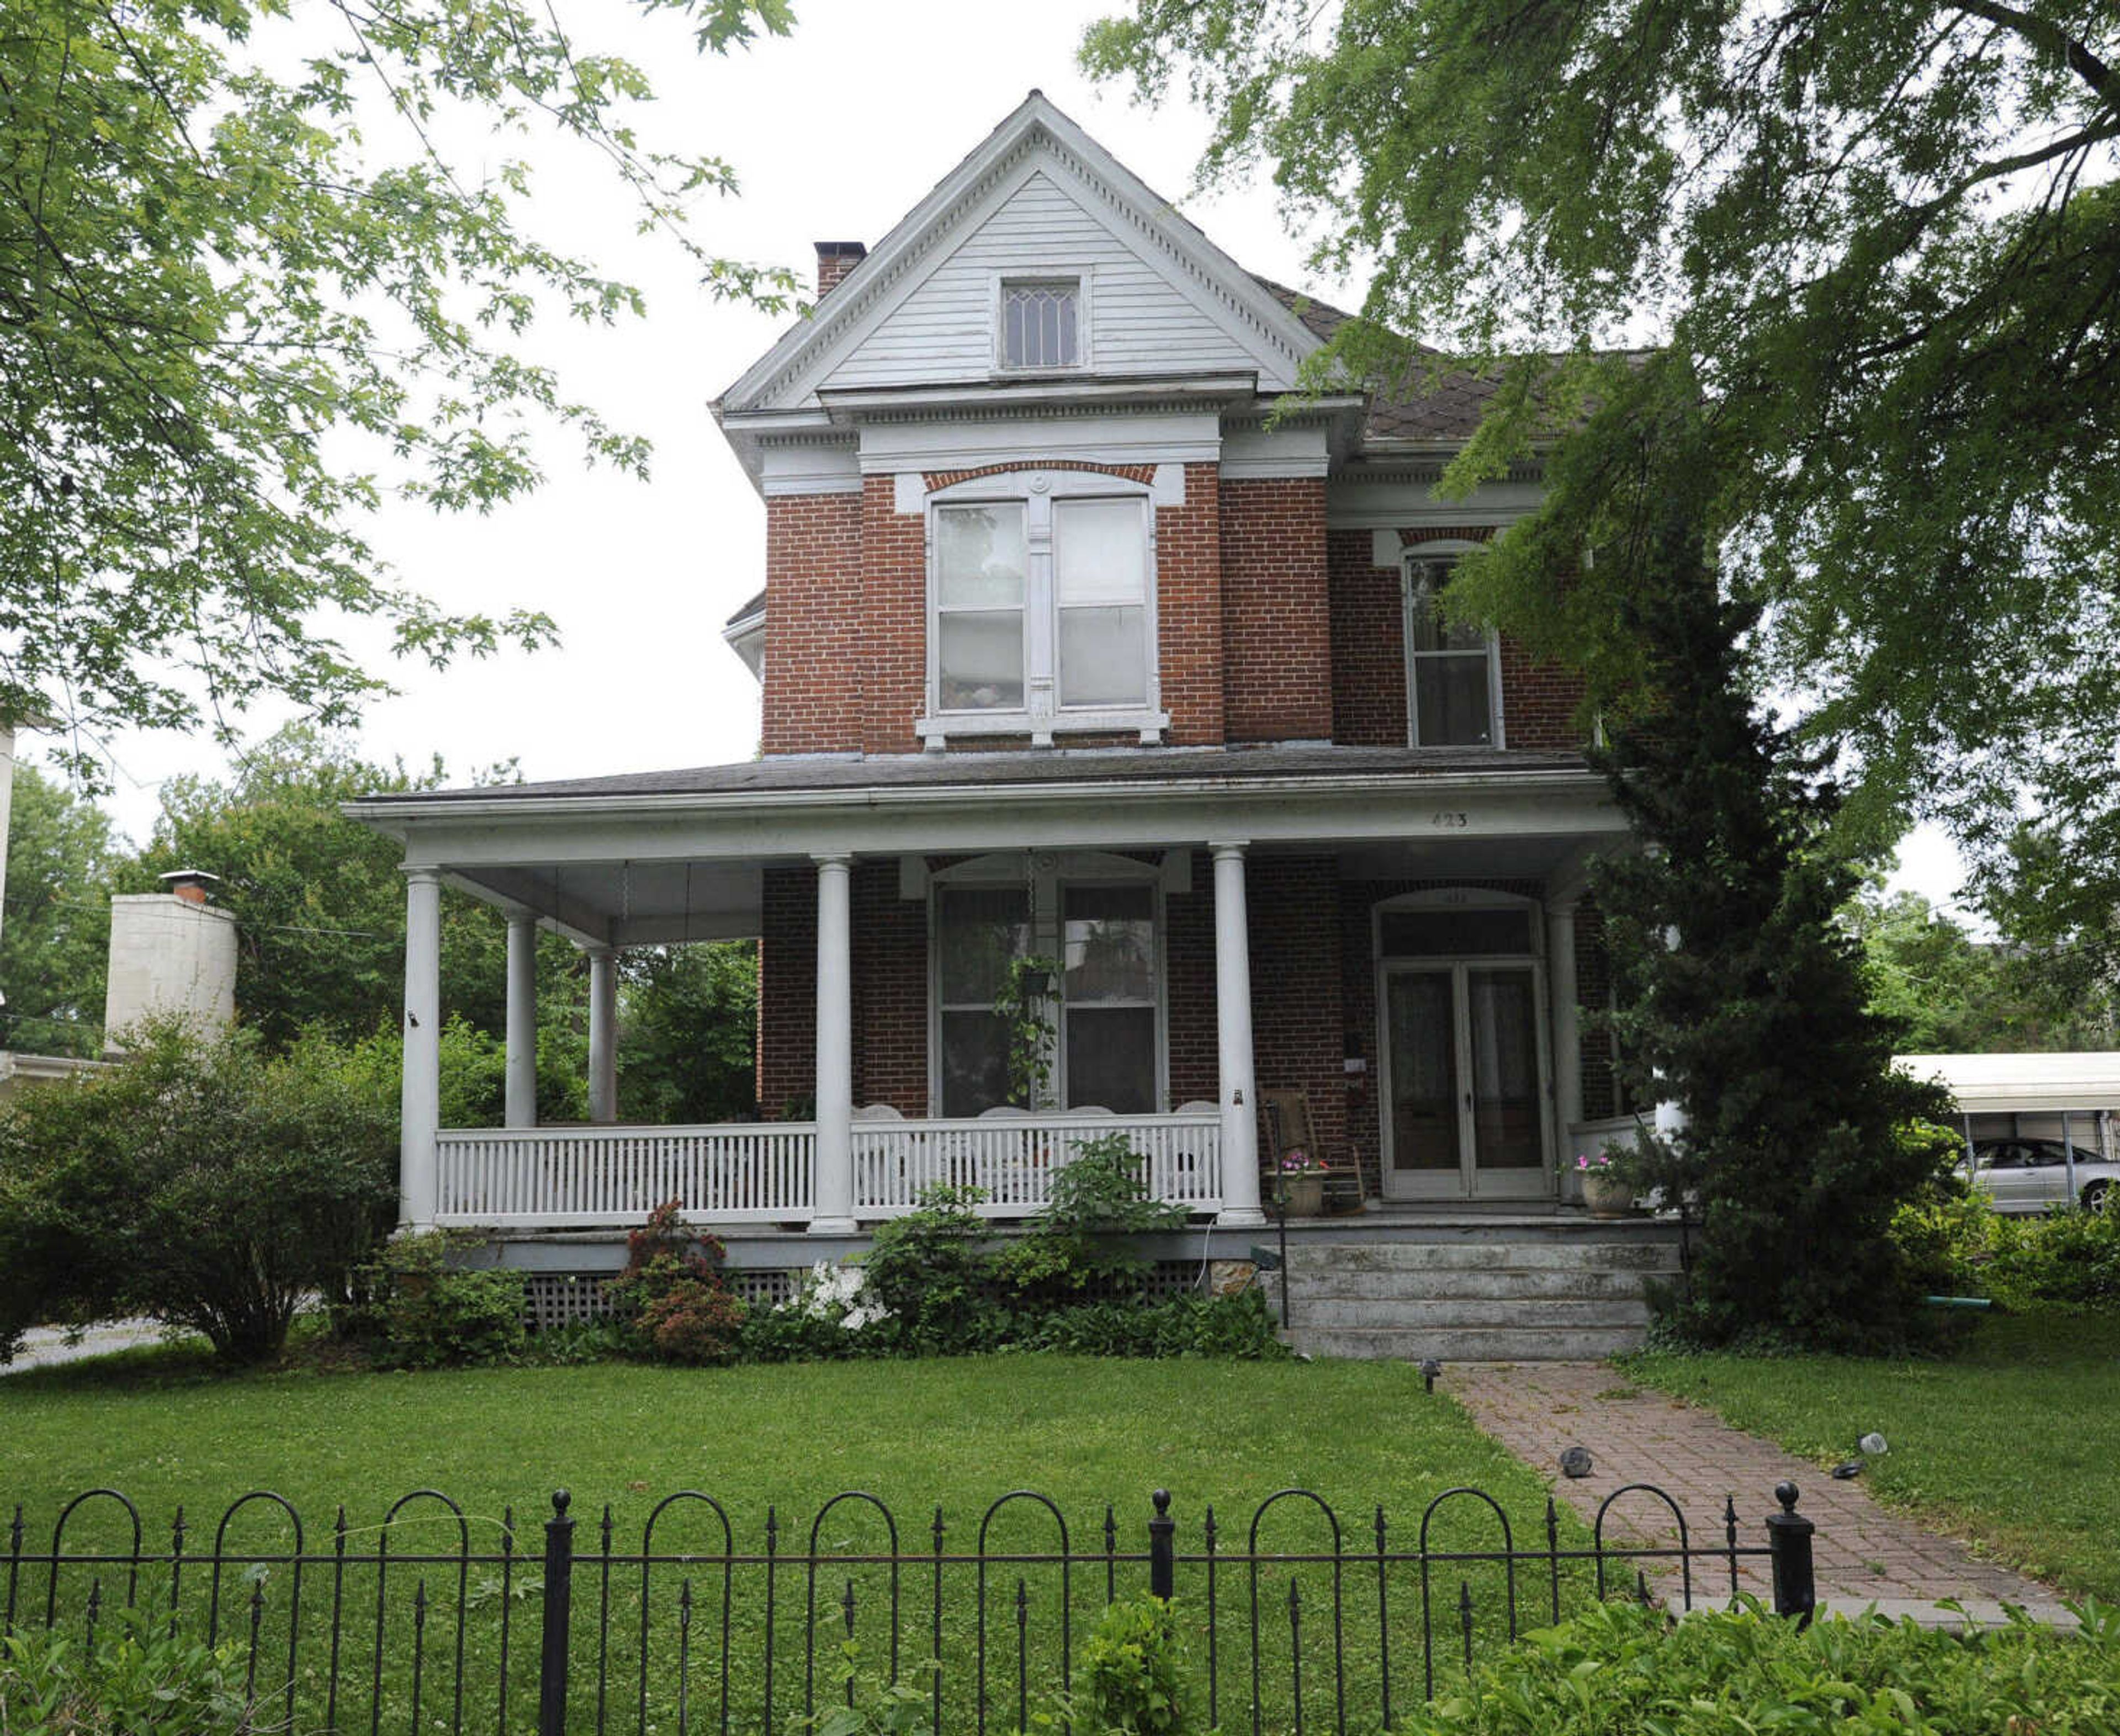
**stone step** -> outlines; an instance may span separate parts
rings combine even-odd
[[[1308,1268],[1326,1265],[1338,1270],[1406,1271],[1485,1270],[1600,1270],[1658,1273],[1679,1270],[1679,1251],[1676,1236],[1624,1240],[1579,1237],[1551,1241],[1479,1242],[1465,1243],[1395,1242],[1338,1242],[1290,1248],[1291,1263]]]
[[[1641,1298],[1644,1277],[1661,1275],[1629,1270],[1552,1269],[1511,1270],[1495,1269],[1413,1270],[1346,1270],[1331,1263],[1292,1260],[1288,1273],[1290,1300],[1321,1299],[1409,1301],[1426,1298],[1487,1298],[1497,1300]]]
[[[1407,1328],[1304,1327],[1299,1322],[1285,1335],[1293,1349],[1309,1355],[1355,1358],[1416,1360],[1430,1356],[1448,1362],[1490,1362],[1593,1361],[1640,1347],[1643,1335],[1641,1329],[1595,1328],[1551,1329],[1528,1324],[1519,1326]],[[1447,1373],[1440,1390],[1447,1390]]]
[[[1595,1328],[1639,1333],[1650,1317],[1647,1302],[1638,1296],[1583,1300],[1462,1298],[1369,1300],[1346,1298],[1309,1298],[1290,1296],[1290,1314],[1293,1330],[1355,1329],[1425,1332],[1435,1328],[1492,1328],[1508,1330],[1532,1328],[1541,1331]]]

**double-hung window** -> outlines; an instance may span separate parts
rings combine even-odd
[[[1010,1030],[994,1005],[1007,980],[1011,959],[1035,955],[1060,966],[1041,1015],[1051,1035],[1038,1107],[1101,1108],[1121,1114],[1155,1113],[1163,1093],[1161,896],[1151,869],[1120,858],[1088,855],[1042,858],[1028,869],[1020,856],[984,858],[948,871],[932,889],[932,1090],[940,1115],[972,1116],[1011,1102]]]
[[[918,727],[932,746],[954,734],[1025,734],[1043,745],[1057,732],[1136,730],[1153,741],[1169,721],[1158,709],[1155,604],[1154,511],[1147,489],[1095,472],[1029,472],[961,484],[933,495],[929,508],[928,713]]]
[[[1499,649],[1494,634],[1481,625],[1445,618],[1437,601],[1457,558],[1453,551],[1415,552],[1406,557],[1404,581],[1409,741],[1415,746],[1500,746],[1502,742]]]

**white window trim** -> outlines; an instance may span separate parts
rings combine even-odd
[[[1420,747],[1416,684],[1417,653],[1414,648],[1415,586],[1411,570],[1416,563],[1455,559],[1484,546],[1481,543],[1460,539],[1434,539],[1406,546],[1401,551],[1402,604],[1402,630],[1406,688],[1407,745]],[[1439,745],[1502,750],[1506,746],[1501,663],[1498,634],[1490,629],[1486,633],[1489,681],[1490,740],[1487,744],[1442,744]]]
[[[1022,852],[989,855],[955,865],[930,877],[927,900],[928,948],[927,993],[929,1114],[938,1118],[943,1113],[940,963],[940,889],[951,885],[1031,887],[1030,944],[1034,954],[1053,959],[1062,966],[1062,977],[1054,992],[1055,1040],[1050,1082],[1053,1096],[1064,1095],[1067,1064],[1060,889],[1065,884],[1149,884],[1154,891],[1155,999],[1155,1112],[1169,1112],[1169,1057],[1168,889],[1162,866],[1100,852],[1038,852],[1027,863]]]
[[[1171,722],[1160,703],[1156,512],[1152,486],[1102,472],[1026,468],[974,478],[936,491],[926,496],[923,626],[926,649],[926,713],[916,721],[915,731],[928,750],[942,750],[951,736],[1028,736],[1034,747],[1051,747],[1058,734],[1135,732],[1144,746],[1159,743]],[[982,502],[1053,501],[1068,499],[1131,499],[1141,503],[1145,527],[1145,704],[1116,707],[1064,706],[1058,703],[1058,616],[1049,511],[1043,530],[1032,526],[1027,509],[1024,664],[1025,704],[1021,710],[945,711],[941,706],[940,634],[937,632],[938,583],[934,527],[936,508]]]
[[[1087,373],[1093,369],[1094,267],[1086,263],[1046,266],[1028,264],[988,272],[988,299],[993,374],[1011,378]],[[1019,284],[1061,284],[1069,282],[1076,285],[1076,362],[1068,365],[1016,366],[1007,363],[1005,349],[1004,297],[1007,287]]]

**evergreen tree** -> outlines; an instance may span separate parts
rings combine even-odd
[[[1709,1344],[1783,1341],[1820,1347],[1879,1348],[1904,1341],[1913,1325],[1912,1283],[1887,1232],[1894,1210],[1929,1177],[1934,1158],[1904,1130],[1917,1118],[1950,1112],[1939,1092],[1890,1070],[1897,1028],[1869,1010],[1860,943],[1834,919],[1859,879],[1854,867],[1823,847],[1839,797],[1788,734],[1762,718],[1750,699],[1741,648],[1754,611],[1720,596],[1706,557],[1709,512],[1693,458],[1698,428],[1663,424],[1634,446],[1643,457],[1628,555],[1642,578],[1628,609],[1643,677],[1596,757],[1643,848],[1601,863],[1596,884],[1614,949],[1620,1051],[1643,1088],[1681,1107],[1687,1125],[1655,1155],[1652,1180],[1686,1201],[1699,1223],[1686,1293],[1673,1300],[1680,1332]]]

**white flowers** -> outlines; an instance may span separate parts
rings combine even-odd
[[[815,1264],[796,1297],[782,1307],[821,1322],[835,1322],[848,1331],[857,1331],[892,1317],[890,1310],[868,1295],[865,1272],[857,1265],[835,1265],[821,1259]]]

